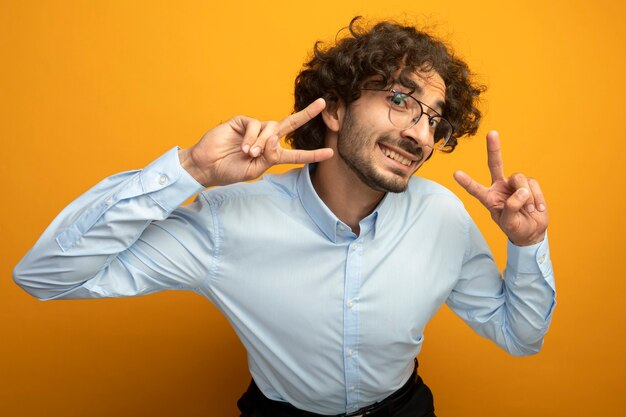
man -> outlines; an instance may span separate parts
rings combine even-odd
[[[421,349],[425,325],[445,301],[473,329],[516,356],[539,352],[552,315],[555,291],[545,232],[548,224],[545,201],[537,182],[520,174],[505,178],[496,131],[487,136],[488,161],[493,183],[489,188],[478,184],[462,171],[454,174],[458,182],[489,209],[494,220],[509,238],[508,259],[503,281],[479,232],[456,196],[435,183],[412,176],[435,150],[452,152],[459,137],[476,132],[481,115],[475,104],[482,89],[471,82],[467,66],[455,57],[437,40],[410,27],[384,21],[364,31],[354,19],[349,26],[350,35],[324,51],[316,46],[314,56],[296,80],[296,112],[278,123],[239,116],[209,131],[191,149],[173,149],[143,170],[111,176],[67,206],[15,269],[15,281],[27,291],[42,300],[144,295],[166,289],[189,289],[207,297],[227,316],[247,350],[253,382],[238,404],[243,416],[311,416],[320,415],[435,416],[432,396],[417,374],[414,359]],[[305,167],[248,184],[274,164],[306,163]],[[208,187],[191,206],[179,207],[186,199]],[[285,134],[296,149],[283,149],[279,141]]]

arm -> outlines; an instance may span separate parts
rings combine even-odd
[[[182,232],[188,241],[193,235],[200,242],[201,229],[184,229],[180,225],[194,216],[193,208],[183,209],[176,215],[172,215],[177,206],[203,188],[181,168],[178,162],[177,150],[173,149],[141,171],[126,172],[105,179],[65,208],[46,230],[35,245],[14,268],[15,282],[32,295],[43,300],[58,298],[75,298],[140,295],[177,285],[192,286],[201,265],[185,265],[178,259],[200,248],[183,248],[178,241]],[[155,245],[176,245],[176,250],[160,257],[161,270],[151,265],[151,259],[155,254],[149,250]]]
[[[500,346],[512,354],[519,355],[538,353],[548,328],[555,303],[555,286],[546,233],[548,216],[545,199],[537,181],[520,174],[515,174],[508,178],[504,176],[498,133],[492,130],[487,137],[488,164],[492,179],[491,187],[482,186],[461,171],[455,172],[455,178],[468,192],[479,200],[490,212],[493,219],[509,239],[507,267],[504,272],[504,280],[500,279],[499,274],[484,240],[470,219],[467,249],[460,278],[448,301],[449,306],[478,333],[495,341]]]
[[[119,174],[104,180],[68,206],[50,225],[35,245],[14,268],[14,281],[38,299],[111,297],[141,295],[169,288],[192,289],[200,283],[211,266],[212,250],[212,217],[209,206],[200,199],[188,207],[177,207],[205,187],[232,183],[256,178],[271,166],[280,163],[316,162],[333,156],[331,150],[304,151],[282,149],[279,144],[280,137],[299,127],[318,114],[325,106],[323,100],[317,100],[304,110],[289,116],[280,122],[262,122],[242,116],[236,117],[206,133],[198,143],[188,150],[172,150],[143,170]]]
[[[467,247],[459,279],[447,301],[448,306],[475,331],[482,336],[491,340],[510,354],[517,356],[535,354],[541,349],[544,337],[549,327],[555,303],[555,285],[547,238],[535,245],[520,247],[508,242],[507,264],[502,279],[485,241],[473,222],[468,218],[469,224]]]

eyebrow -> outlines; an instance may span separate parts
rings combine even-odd
[[[445,103],[445,101],[441,100],[437,100],[434,104],[435,107],[432,107],[413,96],[413,93],[417,93],[421,95],[423,93],[423,89],[421,85],[415,83],[415,87],[406,93],[404,94],[407,94],[426,105],[427,107],[436,112],[440,115],[443,115],[443,110]]]
[[[443,110],[445,103],[445,102],[441,100],[437,100],[435,104],[435,108],[433,110],[437,111],[440,115],[443,115]]]

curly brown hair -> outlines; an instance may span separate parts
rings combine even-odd
[[[476,134],[482,114],[477,106],[480,94],[486,90],[485,86],[474,83],[471,73],[466,63],[454,56],[442,41],[411,26],[404,26],[396,22],[382,21],[367,30],[357,24],[361,16],[354,17],[348,26],[349,36],[339,40],[334,46],[322,49],[320,40],[314,44],[312,60],[307,62],[295,81],[295,112],[299,111],[321,96],[331,105],[341,100],[347,106],[359,98],[363,87],[384,88],[397,82],[412,90],[417,86],[409,76],[417,71],[426,72],[433,70],[441,76],[446,86],[445,103],[442,114],[454,126],[454,132],[446,151],[453,152],[459,137]],[[326,126],[320,115],[287,136],[287,141],[296,149],[318,149],[324,147]]]

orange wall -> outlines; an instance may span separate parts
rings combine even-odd
[[[452,181],[453,169],[462,169],[487,181],[483,135],[491,128],[500,129],[507,172],[521,171],[539,178],[548,200],[551,219],[550,236],[560,301],[542,354],[527,358],[512,358],[477,336],[444,307],[427,329],[420,371],[434,392],[439,416],[626,416],[624,310],[622,300],[626,285],[619,263],[625,246],[624,157],[625,34],[622,1],[463,1],[431,2],[347,0],[241,2],[179,1],[0,1],[0,131],[2,159],[0,176],[8,186],[1,195],[0,368],[0,416],[236,416],[234,403],[248,382],[244,351],[222,317],[207,301],[191,294],[170,292],[136,299],[41,303],[31,298],[11,282],[11,269],[65,204],[103,177],[122,170],[141,167],[174,145],[189,146],[209,128],[239,112],[262,118],[278,118],[290,112],[293,79],[315,40],[329,39],[355,15],[418,19],[446,38],[490,87],[485,100],[486,119],[477,137],[465,141],[453,155],[434,157],[422,171],[460,194],[491,244],[499,264],[504,265],[504,240],[485,212]]]

